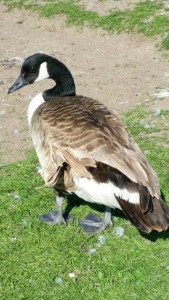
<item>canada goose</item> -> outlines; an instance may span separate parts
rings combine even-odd
[[[53,79],[56,84],[53,88],[45,91],[34,97],[31,101],[28,108],[28,120],[34,146],[43,170],[43,177],[46,183],[57,191],[56,201],[58,208],[58,213],[54,216],[50,214],[44,217],[45,222],[50,222],[52,217],[54,223],[66,223],[63,217],[62,208],[63,198],[66,193],[74,193],[86,201],[94,203],[105,205],[105,215],[103,220],[93,214],[89,214],[80,224],[86,231],[93,232],[99,232],[112,224],[111,219],[111,208],[118,208],[122,210],[131,222],[141,231],[148,233],[154,230],[160,231],[165,230],[169,227],[169,208],[161,198],[160,194],[159,183],[155,172],[146,160],[144,156],[135,142],[117,116],[105,106],[97,101],[87,97],[81,96],[76,96],[74,80],[68,68],[61,62],[57,59],[44,54],[37,53],[25,59],[21,68],[21,72],[15,83],[9,88],[8,94],[27,85],[48,78]]]

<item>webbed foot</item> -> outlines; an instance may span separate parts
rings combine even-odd
[[[105,212],[105,214],[103,219],[99,217],[99,216],[93,213],[89,213],[83,220],[79,222],[80,225],[84,230],[85,231],[89,233],[99,233],[103,231],[108,227],[112,225],[111,216],[111,209],[108,207],[106,207]]]
[[[47,214],[45,214],[39,215],[39,219],[47,224],[51,225],[62,224],[66,225],[73,217],[71,214],[67,214],[62,212],[62,209],[64,198],[57,195],[56,198],[56,202],[58,209],[58,211],[51,211]]]
[[[38,216],[39,219],[44,222],[48,224],[49,225],[63,224],[65,225],[74,217],[71,215],[67,215],[63,214],[63,216],[59,213],[57,211],[53,211],[53,210],[51,211],[47,214],[43,214]]]

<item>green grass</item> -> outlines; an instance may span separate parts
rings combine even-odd
[[[169,49],[169,33],[167,33],[166,36],[165,35],[162,41],[162,47],[167,50]]]
[[[101,234],[106,238],[106,242],[101,247],[97,246],[99,236],[88,235],[81,230],[78,221],[94,208],[74,200],[69,200],[69,204],[73,203],[75,205],[72,211],[75,219],[67,226],[47,226],[38,220],[37,215],[55,208],[55,198],[52,190],[44,186],[43,181],[36,170],[38,163],[36,156],[33,151],[26,160],[7,165],[2,165],[0,175],[0,199],[1,203],[0,218],[1,243],[0,250],[0,288],[1,300],[18,300],[23,299],[32,300],[77,299],[120,300],[124,299],[131,300],[157,300],[167,300],[169,293],[169,238],[169,233],[153,233],[149,235],[140,234],[118,211],[113,211],[116,217],[114,227],[121,226],[125,228],[125,234],[120,238],[113,234],[113,226]],[[162,111],[161,115],[157,117],[150,113],[144,112],[140,107],[124,115],[124,120],[130,130],[143,150],[149,150],[148,158],[158,174],[164,195],[169,201],[169,187],[168,183],[169,175],[169,151],[168,147],[169,137],[168,133],[169,111]],[[77,272],[77,277],[73,280],[69,276],[69,272]],[[94,247],[97,251],[92,256],[86,251]],[[154,126],[146,129],[142,126],[145,122]],[[63,282],[57,284],[57,278],[62,278]],[[99,215],[103,213],[99,209]]]
[[[117,10],[112,11],[105,16],[101,16],[97,13],[93,11],[88,11],[83,9],[80,5],[79,1],[72,0],[44,1],[40,1],[40,2],[32,0],[27,1],[19,0],[20,1],[14,0],[3,0],[5,1],[0,0],[7,5],[9,9],[18,8],[30,9],[40,14],[40,16],[47,17],[52,17],[57,14],[62,15],[66,15],[68,25],[84,26],[86,24],[91,27],[99,27],[105,30],[112,32],[136,32],[142,33],[148,36],[156,36],[161,35],[161,38],[164,34],[169,33],[169,16],[164,14],[159,14],[161,10],[166,11],[161,1],[153,1],[148,0],[137,3],[132,10],[127,10],[123,11]],[[168,39],[162,39],[162,47],[169,50],[169,44]]]
[[[67,202],[70,206],[74,205],[72,212],[75,219],[67,226],[59,226],[49,227],[38,220],[37,215],[55,208],[55,197],[52,190],[44,186],[43,181],[36,170],[38,163],[36,156],[33,151],[25,161],[21,161],[8,165],[2,165],[0,169],[0,200],[1,204],[0,217],[0,300],[55,300],[93,299],[104,300],[138,300],[167,300],[169,293],[169,233],[154,233],[147,235],[139,233],[117,210],[112,213],[116,216],[114,227],[121,226],[125,228],[125,234],[120,238],[113,234],[113,226],[101,234],[106,238],[106,242],[101,247],[97,246],[99,236],[88,235],[82,231],[78,223],[89,211],[97,211],[100,215],[104,214],[102,208],[90,206],[72,199]],[[114,11],[105,16],[100,16],[95,12],[84,11],[77,1],[44,1],[45,5],[41,6],[34,1],[9,1],[4,1],[9,8],[30,9],[37,12],[44,17],[51,17],[57,14],[66,14],[68,24],[81,26],[86,25],[93,27],[100,27],[111,32],[141,32],[149,36],[163,35],[169,31],[168,16],[158,14],[162,6],[157,2],[148,1],[137,4],[132,11]],[[147,150],[147,157],[159,176],[161,188],[166,199],[169,204],[169,147],[169,133],[168,129],[169,119],[169,111],[162,111],[161,115],[157,117],[150,113],[145,112],[142,108],[137,108],[123,115],[124,120],[133,136],[139,144],[142,150]],[[167,33],[162,42],[163,47],[169,50],[169,39]],[[92,255],[87,254],[89,248],[94,248],[98,251]],[[77,277],[73,280],[69,276],[69,272],[77,272]],[[62,283],[57,282],[58,277],[62,279]]]
[[[169,187],[168,183],[169,179],[169,159],[168,161],[169,153],[169,147],[168,149],[169,141],[169,111],[167,110],[162,111],[160,116],[157,117],[147,112],[145,112],[141,107],[136,109],[125,114],[124,118],[125,124],[126,122],[131,133],[135,138],[135,139],[140,146],[142,150],[147,150],[148,152],[147,157],[156,171],[160,178],[161,188],[166,198],[169,202]],[[145,128],[146,124],[150,127]]]

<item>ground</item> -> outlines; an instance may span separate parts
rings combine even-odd
[[[113,1],[105,0],[81,0],[79,1],[81,5],[81,6],[85,8],[86,10],[90,10],[95,11],[101,15],[103,15],[107,14],[110,10],[117,9],[123,10],[128,9],[132,9],[135,4],[141,1],[139,0],[117,0]]]
[[[168,89],[169,85],[169,72],[168,55],[166,52],[159,50],[157,38],[148,38],[140,34],[135,35],[126,33],[118,34],[108,33],[99,29],[95,29],[71,27],[66,26],[63,17],[55,17],[51,19],[41,18],[32,12],[19,10],[8,11],[6,7],[0,4],[0,25],[1,29],[0,36],[0,90],[1,94],[0,105],[0,159],[1,163],[8,163],[16,160],[25,158],[28,151],[32,148],[27,121],[27,106],[32,96],[50,86],[52,82],[41,82],[25,88],[7,96],[7,91],[19,75],[22,59],[36,52],[42,52],[56,57],[64,62],[71,71],[75,79],[77,94],[81,94],[92,97],[99,100],[120,114],[139,104],[148,103],[147,109],[152,110],[159,108],[169,109],[169,102],[167,97],[160,100],[155,96],[159,91]],[[137,1],[112,1],[122,8],[129,3]],[[81,1],[83,6],[90,10],[91,3],[95,4],[96,1]],[[110,9],[104,0],[104,12]]]

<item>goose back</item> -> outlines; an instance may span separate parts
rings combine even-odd
[[[73,174],[82,177],[93,178],[89,168],[94,168],[98,169],[98,163],[101,163],[112,168],[112,170],[116,170],[122,174],[132,182],[145,186],[152,196],[160,197],[160,193],[158,180],[154,171],[145,159],[139,148],[124,126],[116,115],[102,104],[95,100],[81,96],[73,97],[61,97],[54,100],[43,103],[34,113],[31,124],[31,132],[35,148],[37,152],[44,171],[44,177],[46,182],[51,185],[55,184],[58,172],[64,163],[68,164],[71,168]]]

